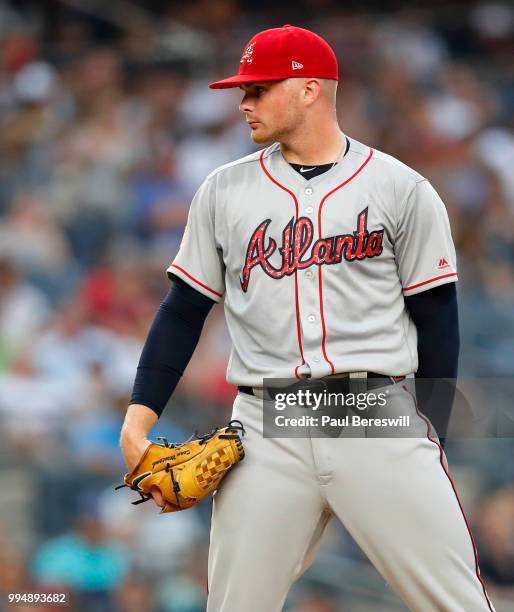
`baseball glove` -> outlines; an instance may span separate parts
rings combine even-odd
[[[123,478],[125,483],[115,488],[129,487],[140,494],[141,499],[131,503],[135,505],[148,501],[152,497],[150,492],[153,486],[158,487],[166,503],[160,513],[174,512],[190,508],[216,489],[227,472],[245,456],[241,438],[245,432],[241,421],[233,420],[224,428],[217,428],[202,437],[195,434],[186,442],[178,444],[168,443],[167,439],[161,436],[162,443],[151,442],[135,468]]]

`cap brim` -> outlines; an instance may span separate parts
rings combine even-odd
[[[265,74],[246,74],[242,75],[238,74],[228,78],[210,83],[208,88],[217,89],[222,89],[238,87],[240,85],[244,83],[249,83],[261,81],[276,81],[288,78],[287,76],[280,76]]]

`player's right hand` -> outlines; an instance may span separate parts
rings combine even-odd
[[[148,433],[151,429],[157,420],[157,414],[147,407],[142,405],[133,404],[128,407],[124,422],[121,430],[120,441],[120,446],[129,473],[135,468],[147,448],[152,443],[147,438]],[[159,489],[155,488],[151,492],[153,500],[157,506],[164,507],[164,501]]]
[[[151,443],[146,437],[132,437],[126,434],[126,431],[125,434],[121,436],[120,444],[123,456],[129,472],[130,472],[135,468],[146,449]],[[160,491],[157,487],[153,487],[151,494],[154,502],[157,506],[162,508],[165,503]]]
[[[137,465],[146,449],[150,444],[151,442],[144,437],[134,437],[127,435],[122,435],[120,442],[122,453],[129,472],[133,470]]]

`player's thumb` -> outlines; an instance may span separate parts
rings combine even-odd
[[[162,508],[165,504],[165,502],[162,495],[160,490],[157,486],[153,486],[150,491],[151,494],[154,502],[158,506]]]

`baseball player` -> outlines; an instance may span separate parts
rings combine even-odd
[[[206,316],[213,304],[222,300],[233,345],[227,377],[239,389],[232,415],[244,424],[246,458],[226,476],[214,497],[209,562],[208,612],[273,612],[281,610],[290,587],[312,561],[324,527],[333,516],[341,521],[380,573],[411,610],[464,612],[493,611],[480,571],[476,547],[447,465],[441,442],[404,382],[407,376],[455,378],[459,345],[456,293],[456,258],[445,206],[428,180],[396,159],[342,133],[334,110],[339,66],[330,45],[311,31],[288,25],[256,34],[245,47],[236,75],[209,85],[213,88],[241,87],[241,108],[254,142],[265,146],[260,151],[216,169],[206,178],[193,199],[180,251],[167,270],[172,286],[158,311],[144,347],[121,437],[122,450],[130,470],[150,443],[146,438],[170,397],[195,348]],[[264,437],[263,432],[264,379],[288,378],[346,389],[357,379],[361,389],[387,392],[389,406],[412,416],[420,435],[400,437]],[[153,489],[154,502],[163,506],[161,492]]]

